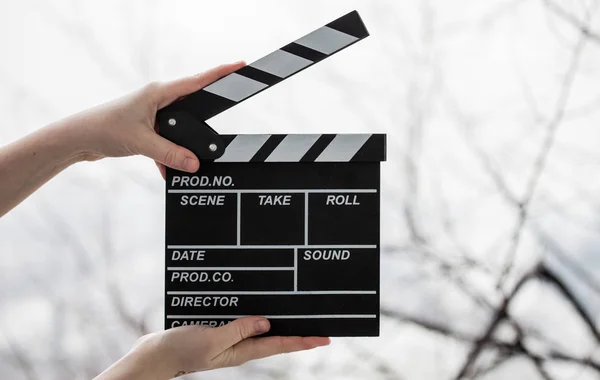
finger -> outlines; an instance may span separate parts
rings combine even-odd
[[[235,71],[245,66],[245,62],[240,61],[232,64],[224,64],[213,68],[205,72],[192,76],[182,78],[168,82],[161,85],[158,91],[158,108],[161,109],[174,101],[180,97],[190,94]]]
[[[237,344],[226,351],[219,357],[215,359],[223,366],[238,366],[252,360],[260,359],[275,355],[313,349],[317,347],[329,345],[331,341],[329,337],[294,337],[272,336],[273,337],[255,338],[245,340]]]
[[[244,317],[235,320],[227,325],[216,328],[209,333],[213,336],[213,346],[214,352],[211,353],[210,357],[213,358],[219,355],[236,344],[248,338],[265,333],[270,329],[270,324],[267,319],[260,317]]]
[[[199,167],[199,161],[193,152],[172,142],[153,132],[147,132],[143,137],[139,147],[139,153],[154,160],[158,163],[177,170],[193,173],[197,171]]]

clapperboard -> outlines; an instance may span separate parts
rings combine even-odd
[[[161,110],[158,116],[161,135],[193,151],[202,161],[199,171],[193,174],[167,169],[166,185],[165,298],[165,329],[188,325],[220,326],[247,315],[262,315],[269,319],[272,327],[268,335],[333,336],[379,336],[380,192],[380,163],[386,159],[386,136],[382,134],[255,134],[220,135],[204,121],[363,39],[369,35],[358,13],[353,11]]]

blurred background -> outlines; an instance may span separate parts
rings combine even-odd
[[[382,164],[382,207],[381,336],[377,338],[335,338],[329,347],[252,362],[240,367],[186,376],[190,379],[463,379],[600,379],[600,0],[544,0],[210,1],[4,1],[0,15],[0,144],[5,145],[53,121],[132,91],[151,81],[178,78],[241,59],[251,62],[353,9],[360,11],[371,37],[209,121],[220,133],[315,133],[382,132],[388,134],[388,161]],[[140,157],[73,165],[0,220],[0,379],[91,379],[125,354],[140,336],[163,328],[164,183],[152,161]]]

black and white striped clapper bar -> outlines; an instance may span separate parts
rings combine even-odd
[[[358,13],[353,11],[161,110],[158,115],[160,135],[195,152],[201,160],[200,170],[192,174],[168,169],[166,182],[165,291],[165,329],[188,325],[220,326],[246,315],[263,315],[271,321],[271,330],[267,335],[333,336],[379,336],[380,190],[380,163],[386,159],[386,134],[250,134],[220,135],[206,124],[206,120],[351,45],[369,35]]]

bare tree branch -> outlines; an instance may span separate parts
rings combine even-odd
[[[539,275],[541,279],[548,282],[557,287],[570,304],[574,307],[580,317],[581,317],[592,334],[596,339],[599,344],[600,342],[600,332],[596,326],[593,318],[588,313],[575,295],[564,283],[557,274],[547,267],[541,267]]]
[[[589,357],[586,359],[575,358],[562,353],[554,352],[549,353],[549,358],[553,360],[560,361],[568,362],[573,364],[577,364],[592,368],[600,374],[600,363],[595,362]]]
[[[465,342],[471,342],[476,338],[466,333],[455,331],[447,326],[442,325],[414,316],[404,314],[399,311],[383,307],[381,310],[381,315],[390,318],[404,322],[417,325],[423,328],[454,339]]]
[[[600,295],[600,280],[591,272],[586,268],[577,264],[574,260],[569,258],[560,245],[554,239],[539,228],[535,227],[535,231],[540,237],[540,239],[547,248],[547,252],[560,261],[561,265],[563,265],[576,275],[578,280],[587,285],[593,291]]]
[[[20,371],[27,380],[34,380],[38,379],[34,368],[35,366],[32,360],[28,356],[26,352],[20,348],[16,342],[15,342],[5,334],[3,335],[7,343],[7,346],[9,350],[9,356],[8,358]]]
[[[509,360],[517,356],[525,356],[534,362],[537,366],[549,361],[559,361],[566,362],[592,368],[600,374],[600,363],[595,362],[589,357],[584,359],[571,356],[553,349],[547,349],[547,356],[541,356],[526,348],[523,342],[524,336],[533,334],[537,336],[537,333],[526,330],[508,316],[500,320],[508,319],[511,324],[517,330],[517,340],[514,342],[505,342],[493,337],[493,330],[484,346],[498,350],[499,355],[490,366],[483,368],[474,368],[470,377],[475,378],[484,374],[492,371]],[[420,317],[408,315],[399,311],[383,307],[381,310],[381,315],[404,323],[409,323],[437,334],[454,339],[461,342],[475,344],[479,341],[477,337],[465,332],[457,331],[449,326],[426,320]],[[533,271],[522,279],[522,284],[525,284],[527,280],[537,278],[538,276],[537,272]],[[538,336],[539,340],[544,337]],[[513,297],[517,294],[515,290]]]
[[[369,351],[364,349],[358,345],[351,342],[348,345],[355,355],[357,360],[353,361],[355,363],[365,365],[374,370],[378,379],[400,380],[405,378],[399,374],[397,370],[390,366],[390,364],[375,355],[377,351]],[[355,370],[356,368],[351,367],[347,370]]]
[[[589,25],[585,20],[581,20],[551,0],[543,0],[548,9],[568,23],[570,24],[579,30],[581,34],[597,43],[600,43],[600,32],[592,30]]]
[[[490,341],[494,332],[499,324],[507,315],[508,306],[509,306],[514,297],[529,280],[538,276],[540,267],[536,267],[531,271],[524,275],[515,286],[511,293],[505,297],[503,301],[496,310],[487,328],[480,338],[477,339],[465,362],[454,379],[458,380],[462,379],[467,373],[484,348]]]
[[[131,315],[127,309],[120,294],[118,287],[111,283],[107,285],[109,294],[109,297],[112,304],[121,320],[130,328],[138,334],[144,335],[148,334],[150,330],[143,319],[138,319]]]
[[[582,33],[572,53],[569,65],[560,88],[553,115],[546,127],[546,135],[539,152],[534,162],[532,173],[527,183],[524,194],[519,203],[519,214],[507,256],[497,284],[498,288],[501,288],[506,278],[512,270],[516,253],[520,243],[524,226],[528,216],[528,210],[532,199],[534,195],[540,178],[545,169],[546,163],[551,150],[554,143],[557,130],[562,121],[579,65],[580,58],[587,39]]]

